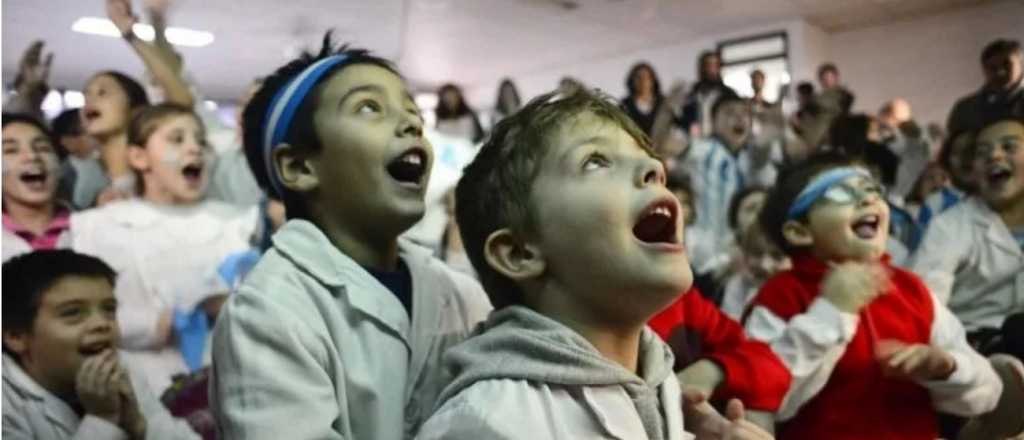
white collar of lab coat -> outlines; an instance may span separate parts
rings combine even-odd
[[[74,432],[80,419],[79,415],[75,413],[68,404],[41,386],[24,371],[13,357],[3,354],[3,376],[4,386],[13,388],[15,392],[24,396],[29,399],[42,403],[46,417],[53,423],[62,426],[67,432]]]
[[[334,296],[344,295],[353,307],[382,323],[400,336],[408,345],[411,323],[403,305],[390,291],[360,265],[335,247],[321,230],[310,222],[303,220],[289,220],[272,238],[274,248],[330,289]],[[423,269],[429,263],[430,251],[406,240],[399,239],[399,252],[409,269],[413,287],[413,305],[417,315],[432,322],[416,322],[417,326],[436,325],[439,318],[440,307],[437,301],[417,301],[421,285],[429,282]],[[437,294],[434,292],[424,292],[424,294]]]
[[[985,231],[985,237],[993,247],[1000,249],[1018,258],[1022,257],[1022,252],[1013,236],[998,214],[993,211],[980,197],[973,196],[964,201],[972,207],[972,218],[977,227]]]

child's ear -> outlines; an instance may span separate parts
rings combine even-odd
[[[538,248],[521,240],[513,234],[511,230],[505,228],[494,232],[489,236],[484,245],[484,256],[490,266],[503,275],[515,281],[521,281],[538,277],[544,272],[546,263],[542,254]]]
[[[128,158],[129,164],[133,169],[144,172],[150,169],[150,160],[144,148],[136,145],[130,145],[128,148]]]
[[[316,169],[310,161],[310,154],[308,150],[287,144],[283,144],[275,148],[272,157],[273,164],[283,186],[291,191],[300,192],[307,192],[316,188],[319,184],[319,177]]]
[[[20,355],[27,350],[27,332],[4,330],[2,333],[3,346],[16,354]]]
[[[814,240],[809,228],[801,222],[793,220],[790,220],[784,223],[782,232],[784,238],[790,246],[799,247],[809,246],[814,244]]]

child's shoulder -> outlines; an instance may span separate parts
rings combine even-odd
[[[400,245],[405,262],[411,271],[425,274],[429,277],[424,285],[416,285],[414,280],[413,289],[437,297],[442,301],[447,301],[450,297],[462,311],[463,315],[468,317],[473,323],[484,320],[492,308],[489,300],[480,283],[474,278],[464,273],[455,270],[431,254],[430,250],[408,240],[400,240]]]
[[[417,438],[423,440],[450,438],[529,438],[535,440],[549,440],[578,437],[599,437],[603,432],[592,416],[594,408],[589,408],[591,400],[567,389],[526,380],[508,379],[490,379],[476,382],[465,388],[442,404],[422,427]]]

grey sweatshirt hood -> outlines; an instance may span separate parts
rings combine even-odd
[[[450,349],[445,355],[444,364],[454,378],[440,396],[437,407],[478,381],[497,379],[510,379],[573,387],[621,385],[635,404],[649,438],[653,440],[665,438],[658,388],[672,373],[673,357],[670,349],[650,329],[645,329],[641,337],[639,359],[639,376],[606,358],[586,339],[561,323],[522,306],[511,306],[492,313],[487,320],[479,325],[468,340]]]

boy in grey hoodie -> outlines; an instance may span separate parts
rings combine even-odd
[[[694,438],[683,429],[682,391],[672,369],[671,351],[644,323],[691,287],[692,275],[683,245],[679,203],[665,186],[665,166],[650,150],[647,138],[607,97],[578,88],[563,95],[545,94],[498,124],[456,188],[456,217],[468,254],[496,310],[470,339],[446,352],[445,362],[455,379],[442,393],[435,412],[420,431],[418,439],[520,438],[534,440],[577,438],[664,439]],[[710,438],[764,438],[768,435],[743,420],[740,402],[730,402],[730,420],[706,412],[698,424]]]

